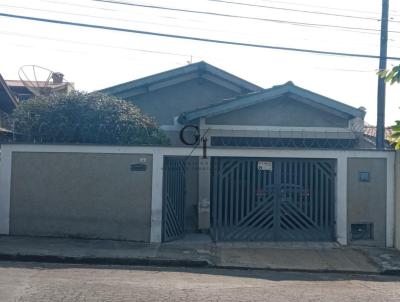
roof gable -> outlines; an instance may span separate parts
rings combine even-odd
[[[315,93],[297,86],[291,82],[287,82],[286,84],[273,87],[269,89],[265,89],[258,92],[247,94],[234,99],[226,100],[217,104],[187,112],[180,115],[179,122],[184,124],[203,117],[210,117],[237,110],[263,102],[274,99],[284,95],[290,94],[291,98],[295,99],[304,103],[312,105],[328,111],[346,116],[364,118],[365,114],[365,111],[353,107],[326,97]]]
[[[135,80],[110,87],[100,90],[102,92],[120,97],[130,97],[170,86],[195,78],[204,78],[220,85],[241,93],[246,93],[261,90],[262,88],[225,71],[209,64],[203,61],[196,63],[156,74]]]
[[[0,73],[0,109],[4,111],[4,112],[11,113],[11,111],[15,108],[17,104],[17,100],[14,96],[10,89],[3,78]]]

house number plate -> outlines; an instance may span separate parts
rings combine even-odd
[[[258,161],[257,166],[258,170],[267,171],[272,171],[273,166],[271,161]]]

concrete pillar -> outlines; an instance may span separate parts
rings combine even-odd
[[[10,209],[11,175],[11,167],[12,169],[11,160],[12,153],[10,150],[10,145],[2,145],[1,148],[0,176],[0,189],[1,187],[0,194],[0,234],[9,235],[10,215]]]
[[[205,231],[210,228],[210,179],[211,175],[210,170],[210,158],[205,158],[199,157],[199,189],[198,220],[198,226],[200,230]]]
[[[153,148],[157,151],[154,151],[153,157],[152,190],[151,216],[151,223],[150,242],[154,243],[158,243],[162,241],[162,221],[163,215],[162,211],[163,207],[163,172],[164,156],[161,154],[159,154],[157,148]]]
[[[348,243],[347,214],[347,156],[340,156],[337,160],[337,166],[336,189],[336,232],[337,240],[340,244],[345,245],[349,244]]]
[[[396,221],[398,226],[399,218],[396,212],[397,211],[396,206],[396,192],[397,188],[396,181],[396,170],[398,165],[396,163],[396,154],[390,153],[386,160],[387,165],[386,169],[387,175],[386,174],[387,186],[386,191],[387,191],[386,214],[386,247],[391,247],[392,249],[395,245],[396,237],[395,239],[396,233]]]
[[[199,156],[199,176],[198,180],[199,184],[198,213],[198,226],[201,231],[205,231],[209,230],[210,226],[210,189],[211,169],[211,160],[208,155],[207,158],[203,158],[203,156]],[[201,118],[199,124],[200,134],[202,138],[207,138],[207,148],[211,147],[210,146],[210,138],[207,134],[207,126],[204,118]],[[200,142],[201,146],[202,149],[202,142]]]
[[[396,151],[395,162],[395,231],[394,233],[395,237],[394,244],[396,248],[400,250],[400,151]]]

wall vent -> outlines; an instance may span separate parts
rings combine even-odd
[[[147,167],[145,164],[131,164],[130,167],[130,171],[134,172],[135,171],[146,171]]]
[[[361,240],[373,240],[373,223],[358,223],[356,224],[351,224],[351,239],[352,241]]]

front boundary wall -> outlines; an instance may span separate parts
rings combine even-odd
[[[152,163],[152,156],[145,154],[122,154],[76,153],[67,152],[59,153],[27,152],[13,152],[12,161],[10,216],[10,235],[41,236],[92,238],[149,242],[150,234]]]
[[[72,145],[35,145],[15,144],[15,145],[1,145],[0,184],[0,234],[10,235],[10,205],[12,186],[12,178],[13,168],[12,161],[14,153],[61,153],[116,154],[136,154],[152,156],[150,223],[149,241],[156,243],[162,241],[163,180],[163,173],[164,157],[169,156],[185,156],[202,157],[202,150],[183,147],[142,147],[120,146]],[[395,238],[395,152],[389,151],[361,150],[288,150],[278,149],[216,148],[210,147],[207,151],[207,157],[234,157],[279,158],[293,158],[332,159],[336,160],[336,187],[335,191],[336,199],[335,209],[336,221],[336,240],[343,245],[347,245],[349,241],[348,212],[348,161],[353,158],[376,159],[385,159],[386,165],[386,212],[385,241],[387,247],[393,247]],[[199,196],[203,194],[205,190],[199,190]],[[199,203],[204,201],[199,198]]]

